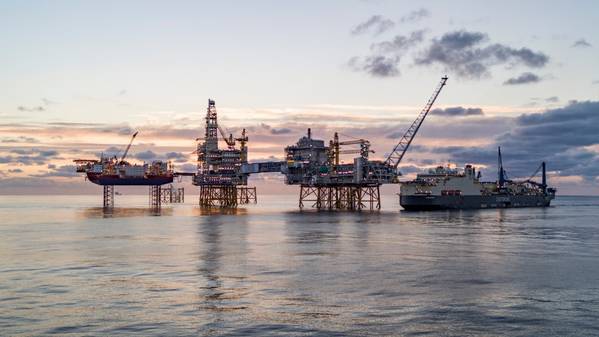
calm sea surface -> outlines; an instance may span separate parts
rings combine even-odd
[[[296,208],[296,196],[260,196],[260,204],[235,211],[209,214],[195,206],[197,196],[188,196],[188,204],[164,207],[159,217],[146,210],[147,196],[117,196],[117,208],[113,214],[102,214],[100,196],[0,196],[0,336],[24,335],[195,336],[363,336],[367,335],[436,336],[599,336],[599,197],[559,197],[552,208],[413,213],[400,212],[394,198],[387,197],[380,213],[355,213],[299,212]]]

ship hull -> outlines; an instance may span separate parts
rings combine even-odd
[[[171,175],[159,176],[135,177],[122,177],[115,175],[101,175],[88,173],[87,176],[89,181],[95,184],[100,185],[131,185],[129,186],[138,185],[161,185],[171,183],[173,182],[173,178]]]
[[[422,195],[400,195],[400,204],[405,210],[410,211],[440,210],[455,209],[476,209],[499,208],[541,207],[548,207],[554,197],[550,195],[501,195],[479,196],[475,195],[467,196],[444,196]]]

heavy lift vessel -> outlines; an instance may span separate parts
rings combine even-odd
[[[151,163],[137,164],[132,164],[125,159],[138,132],[135,132],[120,159],[116,155],[111,157],[106,157],[102,154],[99,159],[78,159],[74,160],[76,167],[76,172],[85,173],[87,179],[92,183],[103,186],[103,204],[104,208],[110,208],[114,207],[114,186],[129,185],[127,186],[138,185],[149,186],[149,202],[152,207],[160,207],[161,201],[161,185],[172,183],[175,175],[171,163],[158,160]]]
[[[504,208],[519,207],[548,207],[555,196],[556,189],[547,186],[546,165],[544,161],[528,179],[519,181],[508,179],[503,163],[501,152],[501,148],[498,148],[498,170],[497,181],[491,182],[480,181],[481,175],[473,165],[466,165],[463,171],[440,166],[426,173],[418,174],[415,180],[402,183],[400,190],[400,205],[407,211],[429,210],[458,209]],[[532,180],[541,171],[541,183]]]

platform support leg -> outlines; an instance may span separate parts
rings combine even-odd
[[[161,187],[158,185],[153,185],[149,186],[149,204],[151,208],[157,209],[161,207]]]
[[[256,204],[257,202],[257,198],[256,187],[238,186],[237,188],[238,204],[247,204],[252,203]]]
[[[324,186],[318,186],[300,185],[299,208],[303,209],[306,203],[310,203],[312,208],[320,210],[348,210],[352,211],[371,210],[380,210],[380,187],[377,185],[346,185]]]
[[[104,185],[103,188],[103,207],[106,208],[113,208],[114,206],[114,186],[112,185]]]

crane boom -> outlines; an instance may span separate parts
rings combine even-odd
[[[221,134],[221,135],[228,146],[231,147],[235,145],[235,141],[233,140],[231,135],[229,136],[226,135],[226,133],[223,128],[219,125],[218,124],[218,129]]]
[[[137,135],[138,133],[138,131],[136,131],[132,136],[132,137],[124,152],[122,158],[121,156],[121,161],[122,163],[125,159],[131,146],[133,141]]]
[[[439,84],[426,104],[423,109],[402,137],[391,153],[387,158],[385,162],[386,164],[391,165],[396,169],[404,156],[419,129],[441,91],[445,85],[448,77],[444,76]]]

